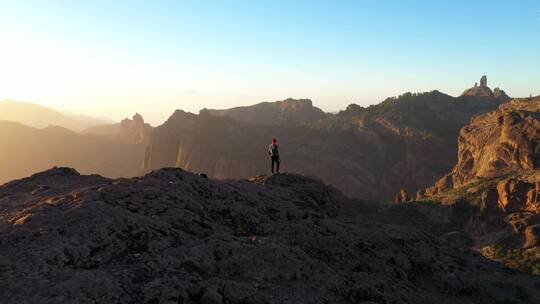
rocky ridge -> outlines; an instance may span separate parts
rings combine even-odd
[[[178,169],[161,169],[139,178],[110,180],[99,176],[84,176],[69,168],[56,168],[0,186],[0,297],[7,303],[220,303],[480,303],[500,301],[519,303],[533,303],[540,300],[539,280],[503,267],[416,228],[370,220],[351,215],[365,212],[357,209],[360,203],[351,201],[336,190],[323,184],[319,180],[298,175],[287,174],[270,177],[262,176],[248,180],[212,180]]]
[[[238,107],[222,110],[211,109],[202,111],[208,113],[213,116],[226,116],[242,122],[258,125],[291,125],[307,123],[319,120],[324,118],[328,115],[320,109],[313,106],[311,99],[297,99],[289,98],[281,101],[271,102],[265,102],[250,106]]]

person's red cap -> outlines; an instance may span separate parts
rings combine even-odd
[[[271,140],[273,141],[271,142],[275,144],[277,142],[276,138],[274,138]]]

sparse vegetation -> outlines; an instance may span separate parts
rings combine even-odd
[[[491,252],[493,256],[489,256],[489,257],[506,265],[511,268],[536,275],[540,275],[540,248],[523,249],[521,248],[510,248],[496,244],[493,245],[488,246],[487,250]]]

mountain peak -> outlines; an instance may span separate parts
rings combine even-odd
[[[300,99],[288,98],[284,100],[272,102],[263,102],[255,105],[238,107],[221,110],[215,110],[211,109],[206,112],[213,116],[227,116],[239,121],[259,125],[290,125],[307,123],[324,118],[327,115],[320,109],[313,106],[313,102],[309,99]]]
[[[313,103],[311,99],[297,99],[289,97],[289,98],[286,99],[282,101],[277,101],[276,103],[284,105],[288,105],[300,107],[313,107]]]
[[[500,99],[506,100],[510,100],[510,97],[501,89],[497,88],[493,91],[489,88],[486,75],[483,75],[480,80],[480,86],[476,82],[473,87],[468,89],[464,91],[462,95],[464,96],[487,97],[494,97]]]

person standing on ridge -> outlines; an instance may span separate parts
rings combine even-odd
[[[272,140],[272,144],[269,145],[268,149],[268,153],[270,157],[271,161],[271,171],[273,175],[274,173],[274,164],[276,164],[276,174],[279,174],[280,161],[278,149],[277,141],[274,137]]]

